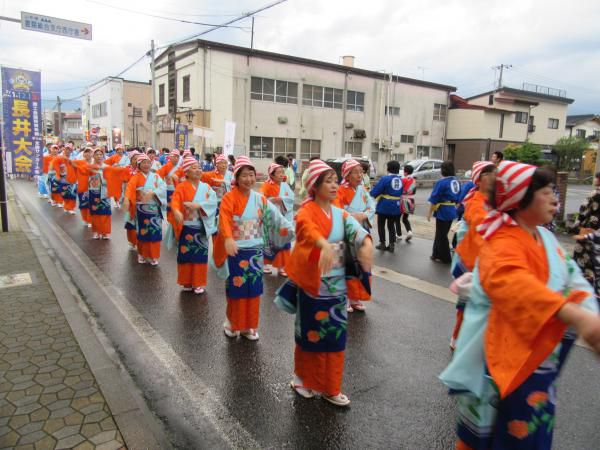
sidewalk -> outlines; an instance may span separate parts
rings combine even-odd
[[[27,237],[13,219],[9,232],[0,234],[0,299],[0,415],[0,448],[33,449],[73,448],[80,449],[119,449],[125,447],[110,410],[87,363],[53,291]],[[11,218],[15,218],[14,204],[11,204]]]

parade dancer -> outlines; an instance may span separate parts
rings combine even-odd
[[[460,182],[454,177],[455,171],[453,163],[449,161],[444,161],[441,166],[441,172],[442,178],[435,183],[428,201],[430,204],[430,208],[427,219],[430,222],[432,215],[436,218],[435,237],[433,244],[432,254],[430,257],[431,261],[447,264],[451,264],[450,244],[448,239],[448,235],[453,221],[457,216],[456,205],[458,201],[460,192]]]
[[[495,178],[496,166],[491,161],[479,161],[474,163],[471,173],[471,180],[474,187],[464,196],[464,214],[456,234],[457,238],[457,245],[451,268],[453,277],[457,280],[452,290],[457,294],[461,283],[459,278],[465,274],[473,271],[483,242],[482,236],[478,233],[477,228],[485,218],[489,211],[487,200],[493,186]],[[453,351],[463,320],[465,306],[468,299],[460,294],[456,306],[456,319],[451,338],[450,347]]]
[[[294,192],[284,180],[285,176],[284,167],[276,163],[271,163],[268,169],[268,173],[269,177],[262,186],[260,191],[272,204],[276,206],[284,217],[291,223],[293,223],[294,217]],[[279,275],[286,276],[285,267],[289,259],[291,242],[281,249],[274,249],[269,246],[265,251],[264,259],[265,263],[264,274],[272,274],[272,266],[277,270]]]
[[[184,291],[192,291],[196,294],[203,294],[207,285],[207,268],[209,244],[209,239],[216,231],[216,218],[217,200],[215,192],[205,183],[200,181],[202,172],[198,161],[192,157],[184,158],[181,168],[185,173],[186,180],[177,186],[172,196],[172,209],[174,217],[174,231],[177,244],[177,270],[178,274],[177,283],[182,286]]]
[[[256,170],[251,161],[245,156],[239,156],[234,171],[234,181],[235,185],[231,191],[224,195],[220,206],[219,221],[219,230],[214,240],[212,263],[216,269],[219,277],[227,280],[226,285],[227,306],[224,332],[229,337],[234,338],[240,335],[250,340],[258,340],[258,333],[260,298],[263,292],[263,252],[267,241],[271,242],[281,248],[293,240],[294,232],[293,227],[263,195],[252,190],[256,180]]]
[[[337,192],[337,198],[334,203],[337,206],[344,209],[354,217],[365,230],[371,231],[376,207],[373,199],[365,189],[362,183],[363,167],[358,161],[351,159],[344,162],[342,166],[342,176],[343,180]],[[356,278],[347,280],[348,298],[347,311],[352,312],[355,310],[365,312],[365,307],[362,301],[367,301],[371,300],[371,294],[365,289],[360,281]]]
[[[48,173],[47,180],[48,190],[50,193],[50,200],[51,206],[56,206],[61,207],[64,205],[62,203],[63,201],[58,180],[59,175],[56,170],[53,164],[54,159],[58,156],[59,152],[59,148],[57,145],[53,145],[50,150],[50,154],[43,158],[48,162]]]
[[[90,204],[89,201],[89,176],[86,169],[92,162],[92,147],[87,147],[83,150],[82,155],[83,159],[72,160],[71,163],[75,169],[77,176],[77,194],[78,196],[80,213],[85,226],[91,228]]]
[[[202,172],[202,181],[210,185],[217,195],[218,201],[220,202],[224,195],[231,190],[231,182],[233,178],[232,172],[228,170],[228,164],[227,159],[223,154],[218,154],[215,159],[216,161],[216,167],[214,171],[206,172]]]
[[[71,156],[73,148],[71,144],[67,144],[64,149],[63,154],[55,156],[50,165],[56,174],[55,177],[59,186],[58,190],[60,191],[62,199],[62,203],[65,213],[76,215],[75,210],[77,198],[77,174],[75,168],[70,164],[71,160]]]
[[[102,149],[98,148],[93,152],[93,164],[84,169],[83,166],[80,170],[89,175],[89,193],[90,211],[93,236],[93,239],[110,239],[112,221],[111,198],[108,194],[107,187],[107,181],[101,169],[104,157],[104,153]]]
[[[400,218],[407,232],[406,239],[406,243],[410,242],[413,236],[411,225],[409,219],[410,215],[414,214],[415,206],[415,197],[417,185],[415,178],[412,176],[414,169],[411,165],[404,165],[403,172],[404,176],[402,177],[403,191],[400,205],[401,215],[397,223],[397,236],[400,241],[402,238],[402,234]]]
[[[157,266],[159,262],[162,237],[162,221],[163,217],[161,209],[166,205],[166,184],[158,175],[150,171],[152,162],[148,156],[142,154],[137,157],[138,172],[133,175],[127,185],[123,207],[130,216],[136,218],[138,263],[143,264],[148,262],[153,266]]]
[[[346,246],[358,258],[364,270],[370,271],[373,250],[370,236],[349,213],[333,205],[338,190],[337,175],[332,168],[319,159],[310,163],[305,186],[308,194],[296,216],[296,228],[297,238],[287,267],[289,281],[279,288],[275,302],[280,309],[296,315],[295,327],[294,378],[290,386],[301,396],[309,399],[320,393],[325,400],[339,406],[347,406],[351,401],[341,392],[347,331],[346,288],[346,277],[345,250]]]
[[[396,234],[395,224],[396,218],[400,216],[400,202],[403,191],[402,180],[399,174],[400,164],[396,161],[388,161],[387,166],[388,175],[382,177],[374,187],[370,190],[370,195],[378,201],[376,207],[379,243],[376,247],[379,250],[386,250],[392,252],[395,250]],[[389,245],[386,245],[386,222],[389,236]]]
[[[115,148],[115,153],[104,161],[104,164],[108,166],[119,167],[123,168],[128,167],[131,163],[129,155],[126,153],[122,144],[117,144]],[[123,198],[123,188],[126,182],[122,182],[120,185],[119,196],[114,197],[115,205],[118,208],[120,208]]]
[[[167,209],[167,221],[171,226],[175,227],[171,204],[171,200],[176,187],[185,177],[184,172],[181,167],[182,158],[180,158],[180,151],[174,148],[169,154],[167,163],[157,170],[156,174],[160,176],[165,181],[167,189],[166,193]]]
[[[458,396],[459,420],[457,430],[457,449],[524,449],[547,450],[551,448],[555,420],[556,380],[578,333],[596,353],[600,353],[600,319],[593,291],[572,259],[568,257],[552,233],[540,226],[551,220],[557,208],[557,201],[553,193],[554,173],[545,169],[510,161],[499,163],[493,194],[490,198],[492,209],[478,228],[485,241],[477,261],[463,323],[452,361],[441,376],[442,381]]]

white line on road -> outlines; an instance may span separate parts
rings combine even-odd
[[[259,444],[240,422],[231,415],[220,396],[204,383],[180,357],[177,353],[146,320],[118,289],[106,277],[102,277],[102,272],[94,263],[61,228],[43,214],[41,215],[47,224],[69,250],[79,264],[110,300],[155,356],[157,361],[162,363],[164,372],[183,389],[189,400],[181,403],[188,405],[190,411],[199,412],[206,418],[217,431],[223,440],[228,443],[231,448],[261,448]],[[36,235],[41,236],[40,230],[35,228]],[[29,223],[30,227],[36,227],[35,223]]]
[[[420,292],[450,303],[456,304],[456,296],[447,288],[406,274],[400,273],[385,267],[377,266],[373,266],[372,273],[373,275],[403,286]]]

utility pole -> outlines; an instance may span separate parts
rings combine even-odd
[[[156,87],[155,64],[155,49],[154,40],[151,40],[151,62],[152,84],[152,91],[151,130],[152,136],[151,138],[152,148],[157,148],[156,135],[156,114],[157,110],[156,101]]]
[[[255,18],[256,17],[252,16],[252,20],[251,35],[251,50],[253,50],[254,36],[254,28]]]
[[[62,128],[63,130],[62,123],[62,117],[61,104],[61,100],[59,96],[57,96],[57,100],[58,118],[58,133],[56,133],[61,141],[63,137]]]
[[[510,64],[501,64],[501,65],[493,67],[493,69],[499,69],[500,71],[497,88],[498,89],[502,88],[503,70],[512,68],[512,65]]]

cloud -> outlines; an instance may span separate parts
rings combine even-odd
[[[596,88],[597,75],[600,71],[600,41],[596,24],[600,22],[600,4],[591,0],[578,1],[576,8],[560,1],[502,0],[423,0],[416,2],[345,0],[291,0],[257,15],[255,22],[255,48],[337,63],[341,55],[356,55],[356,65],[362,68],[391,71],[400,75],[434,81],[457,86],[460,94],[473,94],[491,88],[495,79],[491,67],[502,63],[513,64],[513,69],[505,72],[506,83],[518,88],[524,81],[566,89],[568,95],[576,100],[569,112],[591,112],[600,110],[600,89]],[[4,2],[0,9],[1,15],[19,17],[21,10],[92,23],[94,38],[91,42],[20,30],[18,23],[0,23],[1,64],[42,69],[44,97],[72,97],[80,93],[75,87],[118,73],[146,52],[153,38],[159,47],[207,28],[205,27],[162,20],[107,7],[101,3],[162,15],[183,17],[187,20],[221,23],[244,11],[250,11],[266,4],[269,0],[243,0],[225,4],[216,1],[132,0],[121,2],[114,0],[44,1],[24,0],[20,2]],[[203,38],[247,46],[251,43],[249,30],[227,29],[211,33]],[[148,61],[143,61],[125,74],[128,79],[145,80],[150,78]],[[250,27],[248,19],[238,24]],[[200,14],[224,14],[217,17]]]

